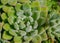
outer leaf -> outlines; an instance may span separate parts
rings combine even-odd
[[[22,9],[20,9],[22,5],[23,4],[17,3],[15,7],[16,11],[20,11]]]
[[[44,28],[42,27],[41,27],[39,32],[40,36],[41,34],[42,40],[47,40],[48,38]]]
[[[9,17],[15,16],[14,15],[15,11],[13,10],[12,10],[7,13]]]
[[[25,11],[25,15],[28,16],[32,16],[31,7],[32,6],[28,3],[24,3],[26,4],[23,4],[23,10]]]
[[[20,36],[15,36],[14,39],[14,43],[22,43],[22,40]]]
[[[39,1],[33,1],[31,5],[31,7],[40,7],[40,5]]]
[[[36,36],[32,39],[32,42],[35,43],[41,43],[41,39],[42,40],[40,36],[38,35]]]
[[[3,29],[7,31],[9,31],[11,28],[9,24],[7,22],[5,25],[4,23]]]
[[[9,31],[9,35],[10,34],[14,36],[17,36],[16,32],[12,29],[10,29]]]
[[[2,20],[6,20],[7,19],[7,15],[4,13],[2,13],[1,16]]]
[[[35,11],[37,11],[35,10],[40,11],[40,2],[38,1],[33,1],[31,5],[31,6]]]
[[[45,7],[41,7],[41,13],[42,11],[41,16],[43,17],[47,17],[48,11],[48,10],[47,6],[43,6]]]
[[[1,0],[2,5],[3,4],[7,4],[9,0]]]
[[[11,40],[12,38],[12,36],[8,35],[6,31],[4,31],[2,38],[6,40]]]
[[[9,6],[5,6],[1,9],[4,9],[2,10],[8,14],[8,16],[14,15],[15,12],[13,7]],[[8,11],[8,9],[9,9],[9,10]]]
[[[4,6],[0,4],[0,8],[2,8]]]
[[[10,9],[6,6],[5,6],[2,8],[4,12],[8,12],[9,10],[7,9]]]
[[[48,38],[46,32],[45,31],[42,35],[41,33],[42,40],[47,40]]]

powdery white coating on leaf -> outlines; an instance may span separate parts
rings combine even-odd
[[[34,28],[35,30],[38,26],[38,22],[36,20],[34,24]]]
[[[52,42],[57,42],[58,43],[58,40],[60,40],[59,36],[60,38],[60,12],[59,14],[60,10],[60,7],[57,2],[58,1],[52,0],[1,0],[0,3],[0,22],[3,24],[0,24],[0,33],[1,35],[0,36],[3,36],[1,37],[0,38],[1,38],[0,41],[2,41],[2,43],[43,43],[41,42],[46,43],[44,42],[48,43]],[[4,23],[5,24],[2,23],[3,21]],[[52,40],[53,38],[53,41]]]
[[[28,26],[30,26],[30,22],[28,20],[27,25]]]
[[[32,32],[31,36],[33,37],[38,35],[38,30],[34,30],[34,32]]]
[[[22,10],[21,10],[17,12],[17,16],[19,17],[23,15],[24,11]]]
[[[26,31],[27,32],[33,31],[32,30],[32,26],[27,26]]]
[[[29,15],[30,22],[33,22],[34,21],[32,17],[30,16]]]
[[[27,33],[24,31],[20,30],[20,34],[21,36],[25,36]]]
[[[17,30],[19,30],[19,24],[18,26],[17,22],[14,23],[14,28]]]

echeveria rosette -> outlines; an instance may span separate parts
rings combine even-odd
[[[56,4],[58,3],[52,0],[1,0],[0,3],[1,1],[0,6],[0,11],[1,9],[0,14],[1,12],[0,17],[0,21],[1,19],[0,24],[0,34],[1,38],[0,36],[0,42],[3,43],[54,43],[55,41],[58,42],[57,39],[60,40],[59,37],[60,39],[60,31],[59,33],[60,29],[59,30],[60,26],[60,22],[59,18],[60,20],[59,10],[59,6]]]

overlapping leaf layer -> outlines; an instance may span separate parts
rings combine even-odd
[[[0,0],[0,43],[60,43],[60,7],[57,0]]]

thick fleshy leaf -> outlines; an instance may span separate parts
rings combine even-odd
[[[31,7],[31,5],[27,3],[25,4],[23,4],[23,9],[25,13],[26,16],[32,16]]]
[[[39,20],[40,16],[40,12],[38,10],[37,12],[33,12],[33,15],[32,16],[34,20]]]
[[[7,31],[9,31],[11,28],[9,24],[7,22],[5,25],[4,23],[3,29]]]
[[[9,17],[8,20],[8,21],[11,26],[14,22],[14,17]]]
[[[30,26],[30,22],[28,21],[26,25],[29,26]]]
[[[7,13],[9,17],[12,16],[14,16],[15,11],[13,10],[12,10]]]
[[[21,36],[25,36],[26,34],[26,32],[21,30],[19,31]]]
[[[7,15],[4,13],[2,13],[1,16],[2,20],[6,20],[7,19]]]
[[[45,31],[47,31],[42,27],[41,27],[39,32],[40,36],[41,34],[42,40],[47,40],[48,39],[47,35]]]
[[[19,17],[22,17],[24,13],[24,11],[23,10],[19,10],[17,13],[18,18]]]
[[[22,40],[20,36],[15,36],[14,39],[14,43],[22,43]]]
[[[19,30],[19,26],[17,22],[14,23],[14,28],[17,30]]]
[[[48,38],[46,32],[45,31],[42,35],[41,33],[42,40],[47,40]]]
[[[9,10],[7,9],[10,9],[6,6],[5,6],[2,8],[4,12],[8,12]]]
[[[0,8],[2,8],[4,6],[0,4]]]
[[[11,5],[15,6],[17,4],[17,0],[9,0],[8,4]]]
[[[40,7],[40,5],[39,1],[33,1],[31,5],[31,7]]]
[[[29,11],[31,10],[31,5],[27,3],[25,4],[23,4],[23,10],[26,11],[24,10]]]
[[[26,32],[31,32],[32,30],[32,26],[29,26],[26,28]]]
[[[22,9],[20,9],[22,5],[23,4],[17,3],[15,7],[15,8],[17,12]]]
[[[7,4],[9,0],[1,0],[2,5],[3,4]]]
[[[8,32],[4,31],[2,38],[6,40],[11,40],[12,38],[12,36],[6,33]]]
[[[53,40],[55,37],[52,33],[52,29],[50,27],[47,31],[49,38],[50,36]]]
[[[33,37],[32,42],[35,43],[41,43],[42,39],[41,40],[41,36],[37,35],[38,36]]]
[[[47,17],[48,11],[48,10],[47,6],[43,6],[45,7],[41,7],[41,16],[43,17]]]
[[[38,30],[33,30],[35,31],[31,33],[32,38],[33,37],[37,35],[38,35]]]
[[[15,30],[11,29],[9,30],[9,34],[10,34],[14,36],[17,36],[17,32],[16,34]]]
[[[24,40],[29,42],[30,41],[32,40],[32,36],[24,36]]]
[[[20,24],[20,28],[23,29],[26,27],[23,21],[21,21]]]
[[[33,1],[31,5],[32,8],[36,11],[40,11],[40,2],[38,1]]]
[[[29,16],[29,19],[31,23],[35,21],[34,20],[33,17]]]
[[[9,6],[3,6],[2,8],[4,12],[5,12],[9,15],[7,16],[13,16],[15,12],[13,7]],[[9,9],[9,10],[8,11],[8,9]]]
[[[39,18],[38,20],[38,24],[39,26],[43,25],[46,21],[46,18]]]
[[[53,33],[56,37],[60,37],[60,33],[53,32]]]
[[[35,20],[34,27],[32,28],[36,29],[38,26],[38,22],[36,21]]]

